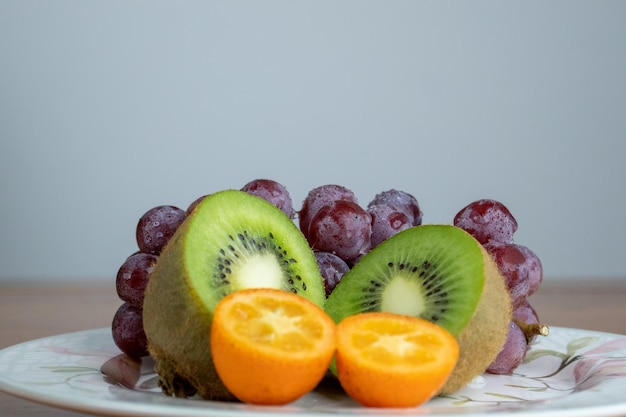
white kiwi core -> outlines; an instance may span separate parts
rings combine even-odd
[[[267,254],[255,254],[246,258],[245,262],[242,262],[241,266],[232,271],[231,277],[229,278],[235,289],[239,290],[243,289],[263,287],[279,289],[283,287],[283,272],[277,262],[275,257]]]
[[[381,310],[387,312],[412,316],[418,316],[423,312],[425,308],[423,291],[420,285],[416,282],[403,275],[396,275],[386,286],[382,293],[382,297]]]

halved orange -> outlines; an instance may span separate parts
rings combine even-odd
[[[241,401],[253,404],[280,405],[294,401],[314,389],[325,375],[335,350],[335,324],[322,308],[301,296],[282,290],[263,288],[238,290],[220,300],[215,309],[212,323],[210,344],[214,363],[217,373],[228,390]]]
[[[459,348],[457,341],[448,331],[433,323],[419,318],[384,312],[354,314],[342,320],[337,326],[336,367],[338,379],[348,395],[362,405],[370,407],[415,407],[425,402],[437,394],[452,372],[458,360]]]

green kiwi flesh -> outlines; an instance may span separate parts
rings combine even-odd
[[[420,317],[439,324],[455,336],[461,332],[472,318],[481,297],[484,284],[483,259],[480,249],[470,235],[458,228],[446,225],[423,225],[404,230],[383,242],[364,256],[342,279],[327,299],[325,306],[327,312],[337,323],[347,316],[363,312],[383,311]]]
[[[297,293],[323,307],[325,300],[323,281],[313,254],[305,238],[294,223],[280,210],[261,198],[236,190],[225,190],[206,197],[185,220],[163,250],[151,275],[144,298],[143,319],[150,354],[154,358],[160,386],[165,394],[183,397],[197,394],[206,399],[221,400],[235,400],[234,396],[226,389],[217,375],[212,363],[209,339],[213,310],[221,298],[230,293],[244,288],[265,287],[276,288]]]

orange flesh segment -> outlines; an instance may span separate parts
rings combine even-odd
[[[445,343],[434,334],[418,329],[413,329],[405,323],[390,321],[384,322],[372,321],[364,324],[351,337],[352,348],[359,351],[363,360],[372,361],[371,365],[383,364],[385,366],[394,366],[405,367],[407,362],[426,366],[432,363],[436,364],[438,356],[432,353],[443,348]]]
[[[257,298],[252,305],[243,303],[234,304],[231,308],[230,312],[232,320],[233,331],[242,338],[246,338],[251,342],[275,349],[289,351],[309,350],[315,347],[317,338],[323,334],[324,330],[319,323],[307,316],[307,312],[300,306],[266,298]]]

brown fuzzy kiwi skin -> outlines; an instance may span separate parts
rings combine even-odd
[[[155,362],[155,368],[159,375],[159,383],[164,394],[185,397],[197,394],[206,399],[228,401],[235,401],[234,397],[223,385],[214,368],[209,349],[212,315],[206,307],[202,307],[202,302],[186,278],[183,260],[178,251],[164,250],[150,278],[145,295],[143,309],[143,322],[148,344],[148,349]],[[174,235],[168,245],[184,245],[185,229],[191,222],[185,221]],[[176,361],[181,352],[185,352],[183,361]],[[162,294],[169,294],[166,298]]]
[[[485,265],[485,279],[482,296],[472,319],[457,337],[460,349],[460,355],[456,367],[441,391],[443,395],[452,393],[464,387],[476,377],[482,374],[496,357],[502,348],[506,339],[509,323],[512,317],[512,307],[509,293],[506,288],[504,280],[491,256],[481,246]]]

